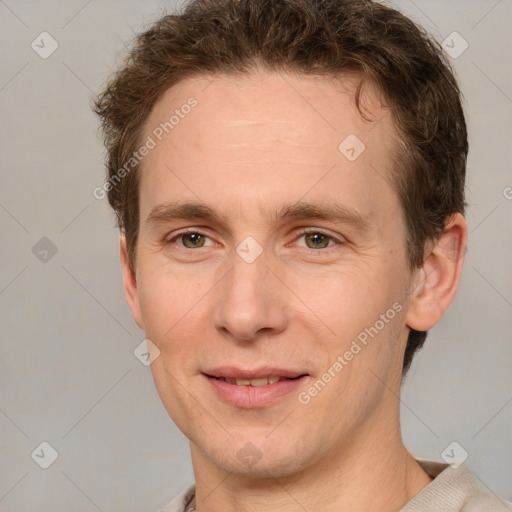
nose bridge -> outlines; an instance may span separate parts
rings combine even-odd
[[[286,318],[282,294],[279,287],[267,266],[269,262],[267,256],[258,242],[253,237],[247,237],[236,248],[230,257],[230,270],[219,289],[220,296],[216,303],[213,318],[216,329],[225,333],[229,332],[233,337],[242,340],[250,340],[255,338],[260,332],[272,330],[281,331],[285,326]]]
[[[231,270],[227,280],[225,293],[227,298],[233,298],[237,300],[250,300],[261,299],[264,291],[262,285],[267,271],[265,258],[261,255],[253,261],[248,261],[241,257],[237,250],[236,254],[233,253]]]

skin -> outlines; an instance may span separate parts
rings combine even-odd
[[[147,155],[142,164],[140,188],[140,221],[135,274],[130,269],[124,237],[120,245],[126,299],[136,322],[161,353],[150,366],[156,387],[167,412],[190,441],[199,512],[221,511],[313,510],[396,511],[432,481],[402,444],[399,421],[399,399],[403,358],[409,327],[426,331],[437,323],[457,292],[468,228],[461,214],[450,217],[439,239],[426,245],[424,267],[409,271],[403,214],[389,177],[393,163],[391,153],[397,138],[390,113],[380,105],[377,91],[366,87],[362,103],[375,121],[364,121],[354,104],[355,77],[339,80],[260,70],[250,77],[191,78],[170,88],[154,107],[145,126],[144,139],[193,95],[199,104]],[[202,373],[207,368],[229,364],[247,369],[266,365],[296,370],[309,374],[298,391],[305,391],[327,371],[365,328],[372,326],[396,302],[402,308],[307,405],[299,403],[295,391],[260,409],[241,408],[222,402]],[[364,229],[345,220],[291,219],[276,222],[276,211],[298,201],[326,205],[336,202],[359,213],[368,226]],[[218,213],[221,222],[188,219],[148,222],[148,216],[159,204],[186,200],[204,202]],[[355,161],[349,161],[337,147],[350,134],[355,134],[367,147]],[[235,250],[248,235],[260,244],[263,254],[249,264]],[[251,467],[236,455],[249,441],[261,458]],[[172,240],[181,228],[194,228],[207,238],[182,237]],[[301,228],[312,228],[334,239],[302,234]]]

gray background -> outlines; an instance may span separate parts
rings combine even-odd
[[[132,350],[145,338],[131,318],[122,293],[117,234],[106,201],[93,198],[92,190],[103,183],[103,150],[89,101],[118,62],[124,42],[174,3],[155,1],[54,1],[0,0],[0,49],[2,53],[0,83],[1,132],[0,223],[2,237],[0,275],[1,351],[0,363],[0,511],[156,511],[193,480],[186,439],[170,421],[154,389],[150,371],[135,358]],[[453,61],[466,98],[471,145],[468,174],[470,240],[460,293],[442,322],[432,331],[426,347],[416,359],[402,390],[402,421],[405,443],[416,456],[441,461],[441,452],[455,440],[470,454],[467,463],[482,487],[512,500],[512,340],[512,264],[512,198],[511,149],[512,82],[510,69],[512,0],[402,1],[392,3],[418,21],[442,41],[455,30],[469,43],[469,48]],[[44,440],[58,451],[58,459],[45,471],[32,460],[31,453]],[[47,30],[60,46],[49,58],[43,59],[30,47],[33,40]],[[31,250],[42,237],[48,237],[58,250],[41,261]]]

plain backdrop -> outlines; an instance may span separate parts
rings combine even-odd
[[[156,393],[149,370],[132,353],[145,337],[131,318],[123,296],[118,255],[118,234],[106,200],[95,200],[92,190],[104,182],[103,149],[89,101],[118,63],[132,35],[175,6],[172,1],[98,0],[0,0],[0,89],[1,129],[0,218],[1,240],[0,291],[1,339],[0,386],[0,512],[35,511],[91,511],[156,512],[193,480],[187,441],[168,417]],[[512,184],[511,161],[512,112],[511,35],[512,4],[510,0],[405,1],[391,2],[441,40],[451,37],[452,54],[469,47],[452,60],[464,94],[470,135],[467,193],[470,234],[467,258],[459,294],[440,324],[431,331],[426,346],[416,359],[403,386],[402,407],[403,436],[408,447],[418,457],[442,461],[442,452],[454,440],[469,453],[466,462],[483,488],[512,500],[512,264]],[[40,467],[42,450],[49,458],[51,450],[41,442],[48,442],[59,456],[47,470]],[[47,59],[39,55],[53,46],[59,46]]]

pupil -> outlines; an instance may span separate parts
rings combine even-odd
[[[326,244],[322,244],[322,239],[327,237],[320,233],[315,233],[310,235],[309,235],[313,243],[316,247],[324,247],[325,245]]]
[[[190,233],[192,234],[188,234],[187,237],[191,245],[197,245],[201,240],[202,235],[201,235],[197,233]]]

